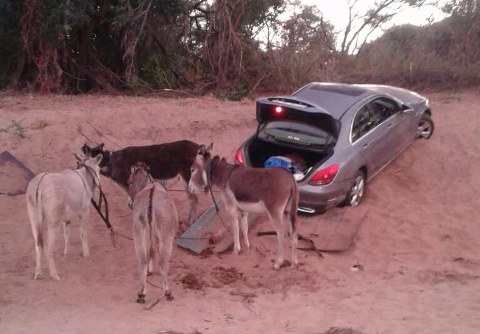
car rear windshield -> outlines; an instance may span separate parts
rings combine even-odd
[[[302,146],[323,147],[327,144],[330,139],[330,137],[328,133],[319,128],[303,123],[288,121],[273,121],[267,123],[259,129],[259,138],[266,140],[273,139],[277,141],[295,143]]]

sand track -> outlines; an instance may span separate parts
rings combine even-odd
[[[111,246],[103,222],[92,211],[89,221],[91,257],[82,258],[78,226],[73,221],[70,255],[62,257],[63,237],[58,233],[55,256],[60,282],[51,281],[45,266],[43,281],[32,281],[35,264],[33,243],[23,195],[14,197],[0,196],[0,333],[158,333],[165,330],[187,333],[322,333],[332,327],[351,327],[367,334],[380,333],[449,333],[474,334],[480,327],[480,220],[476,211],[480,191],[479,98],[478,91],[459,94],[426,94],[431,101],[436,130],[431,140],[415,142],[369,184],[366,200],[371,207],[350,250],[339,253],[327,253],[322,261],[314,253],[299,251],[300,269],[295,271],[285,268],[277,272],[270,269],[275,253],[275,239],[271,237],[256,238],[255,231],[270,228],[266,219],[258,221],[250,233],[251,250],[236,257],[230,254],[197,256],[175,246],[172,258],[171,287],[175,299],[170,302],[163,300],[151,311],[145,311],[136,303],[137,275],[133,244],[120,238],[117,250]],[[77,152],[87,137],[112,149],[124,146],[188,139],[201,143],[214,142],[214,151],[232,161],[236,148],[256,129],[254,101],[224,102],[211,98],[181,100],[101,96],[51,96],[19,95],[0,97],[0,128],[6,128],[14,121],[24,127],[26,138],[21,138],[12,130],[0,132],[0,151],[8,150],[35,173],[61,170],[76,166],[71,153]],[[119,232],[130,234],[131,218],[124,193],[112,182],[102,178],[112,211],[113,223]],[[183,221],[188,213],[188,203],[183,193],[172,193]],[[162,291],[148,286],[147,303],[159,296]],[[357,262],[364,266],[364,271],[353,271],[349,268]],[[209,198],[201,196],[200,210],[209,205]],[[152,275],[151,282],[161,284],[160,278]]]

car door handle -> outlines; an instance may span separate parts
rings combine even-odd
[[[393,125],[391,122],[390,124],[388,124],[387,128],[390,129],[394,126]]]
[[[369,143],[365,143],[364,145],[363,143],[362,149],[366,149],[369,145]]]

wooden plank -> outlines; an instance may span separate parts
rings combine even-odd
[[[356,234],[361,223],[367,215],[369,206],[364,204],[357,207],[333,208],[329,210],[325,213],[320,215],[299,215],[297,232],[301,234],[313,241],[318,249],[326,251],[341,251],[349,248]]]
[[[11,154],[7,151],[5,151],[0,154],[0,194],[6,194],[4,195],[14,196],[24,194],[30,180],[34,178],[35,174],[28,169],[25,165],[18,160]]]
[[[218,215],[214,204],[207,208],[199,217],[181,236],[176,239],[176,244],[184,248],[192,250],[196,253],[200,253],[207,249],[212,249],[214,253],[223,252],[233,245],[233,237],[230,231],[231,229],[230,222],[222,201],[220,198],[216,199],[220,211]],[[249,215],[249,226],[253,223],[256,217]]]
[[[354,238],[362,221],[365,217],[369,207],[364,204],[357,207],[335,208],[328,210],[326,213],[318,215],[299,215],[297,221],[297,231],[302,235],[312,240],[319,250],[328,251],[340,251],[348,249]],[[189,249],[197,253],[210,249],[216,253],[225,251],[233,245],[233,237],[230,231],[231,228],[226,211],[220,198],[216,200],[220,210],[218,215],[213,204],[204,211],[200,216],[181,236],[176,239],[176,244],[184,248]],[[254,223],[257,217],[253,215],[249,215],[248,222],[250,226]],[[302,246],[303,242],[300,240],[298,244]]]

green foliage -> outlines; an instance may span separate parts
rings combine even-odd
[[[253,92],[249,90],[289,91],[310,81],[350,81],[387,83],[408,86],[477,83],[480,54],[479,0],[449,0],[442,2],[444,11],[451,16],[443,22],[422,28],[410,26],[395,28],[373,43],[365,44],[354,27],[342,44],[342,50],[337,50],[336,35],[334,28],[316,7],[303,5],[297,0],[68,0],[0,0],[0,89],[13,82],[20,88],[50,92],[86,92],[90,90],[129,90],[141,92],[157,89],[187,87],[203,92],[214,89],[223,92],[225,99],[240,100]],[[403,4],[419,7],[432,3],[426,0],[382,0],[360,13],[352,13],[358,27],[365,27],[362,34],[377,28],[397,12],[393,9]]]
[[[150,56],[142,67],[140,73],[140,78],[147,82],[152,88],[157,89],[171,89],[175,84],[175,78],[174,74],[172,70],[173,62],[170,58],[163,57],[157,54],[154,54]]]
[[[1,89],[7,86],[9,82],[9,75],[15,65],[16,58],[21,49],[20,36],[20,32],[21,28],[19,22],[19,18],[18,14],[22,9],[22,4],[13,0],[0,0],[0,89]]]
[[[230,93],[226,94],[226,99],[232,101],[240,101],[246,97],[247,97],[249,92],[246,86],[242,83],[238,83]]]
[[[13,120],[12,120],[10,125],[8,127],[1,129],[0,128],[0,132],[7,132],[11,129],[15,130],[14,131],[13,134],[18,137],[23,139],[26,138],[25,130],[23,127],[20,123]]]

